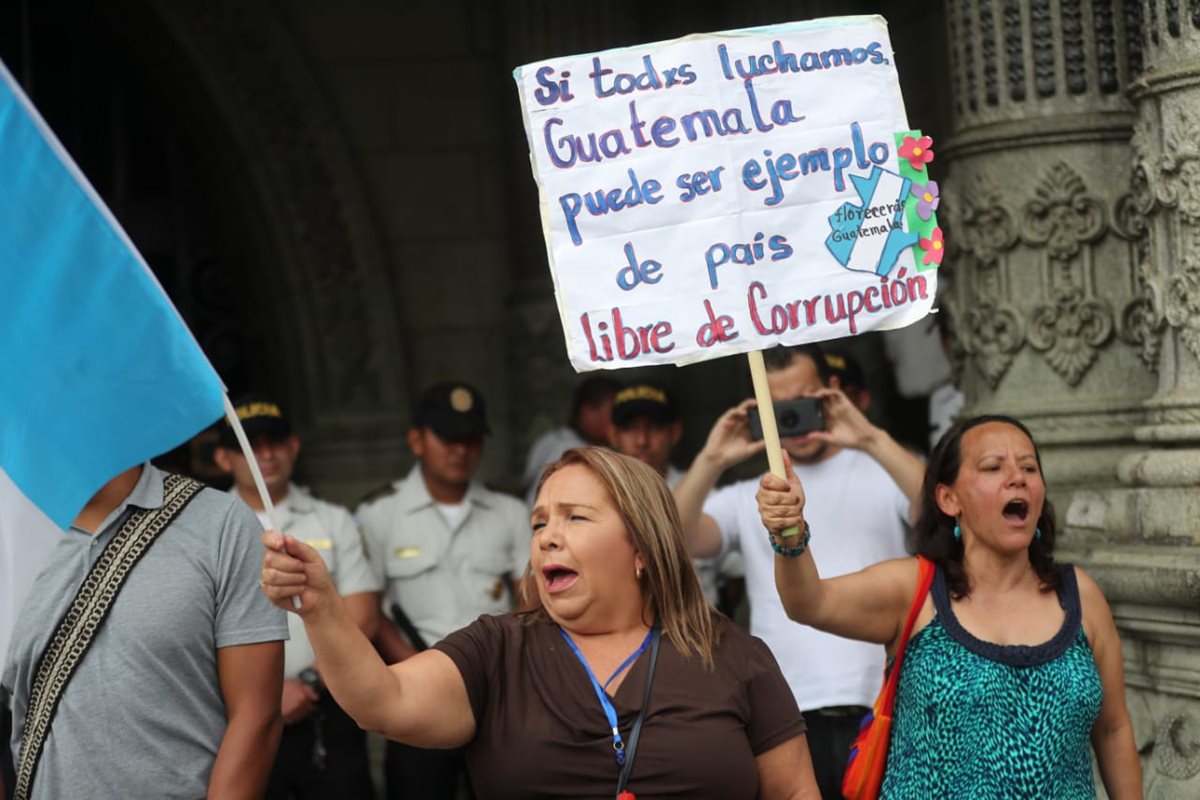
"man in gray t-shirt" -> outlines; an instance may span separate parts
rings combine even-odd
[[[259,590],[261,525],[244,503],[224,493],[202,489],[149,547],[135,566],[62,695],[33,782],[31,799],[90,797],[154,798],[261,797],[280,731],[279,703],[286,622],[283,612],[271,606]],[[41,653],[93,564],[134,508],[156,508],[163,504],[165,474],[147,463],[122,473],[100,489],[76,519],[33,586],[16,621],[0,688],[13,710],[13,753],[18,755],[31,690]]]

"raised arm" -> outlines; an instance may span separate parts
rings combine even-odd
[[[1106,791],[1110,800],[1140,800],[1143,796],[1141,768],[1125,696],[1121,642],[1107,602],[1096,582],[1080,568],[1076,568],[1084,625],[1101,679],[1103,690],[1101,710],[1091,732],[1091,741]]]
[[[425,651],[388,668],[368,641],[333,586],[322,558],[316,551],[293,538],[269,531],[264,534],[263,592],[276,605],[301,616],[321,669],[323,682],[340,705],[361,727],[418,747],[459,747],[474,737],[475,721],[461,674],[449,657],[436,650]],[[292,598],[300,597],[300,609],[294,608]]]
[[[391,665],[406,660],[419,652],[416,647],[406,640],[396,628],[392,621],[381,613],[380,616],[381,622],[372,641],[385,663]]]
[[[380,624],[380,604],[381,600],[379,592],[359,592],[343,597],[349,615],[353,624],[361,630],[368,639],[373,639],[378,632]]]
[[[775,556],[776,586],[784,609],[792,620],[847,638],[889,644],[898,636],[903,617],[916,587],[917,561],[911,558],[882,562],[855,573],[826,580],[820,578],[810,550],[806,550],[797,557]],[[804,492],[798,477],[793,472],[786,450],[783,455],[790,480],[785,481],[769,473],[762,478],[756,497],[762,522],[767,530],[777,532],[795,526],[804,531]],[[839,531],[813,531],[811,537],[840,535]],[[796,546],[794,541],[778,539],[784,548]]]
[[[750,439],[748,417],[748,409],[754,405],[754,400],[747,400],[722,414],[712,428],[704,446],[683,478],[673,491],[690,554],[696,557],[715,557],[721,551],[721,533],[715,521],[702,511],[705,500],[725,470],[761,451],[764,443]]]
[[[866,453],[882,466],[908,499],[910,504],[909,514],[910,520],[915,518],[924,476],[925,466],[918,457],[895,441],[887,432],[872,424],[839,389],[823,389],[815,394],[823,400],[827,427],[825,431],[811,433],[811,437],[842,447],[857,449]]]

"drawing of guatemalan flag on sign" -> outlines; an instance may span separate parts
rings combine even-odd
[[[938,188],[926,169],[933,156],[931,139],[909,128],[886,24],[881,17],[841,17],[711,34],[537,62],[515,69],[556,295],[571,360],[577,370],[691,361],[908,325],[924,317],[932,308],[944,243],[937,221]]]

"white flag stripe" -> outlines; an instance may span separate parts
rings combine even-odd
[[[55,546],[63,539],[63,533],[49,518],[20,492],[4,470],[0,467],[0,664],[4,660],[13,624],[27,593]]]

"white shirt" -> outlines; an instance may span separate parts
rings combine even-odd
[[[716,606],[719,601],[719,588],[728,580],[743,577],[742,558],[740,552],[727,550],[723,555],[713,558],[696,558],[692,559],[703,592],[710,605]],[[668,465],[665,481],[672,492],[686,474],[673,465]]]
[[[933,390],[929,397],[929,424],[930,428],[929,441],[931,450],[954,422],[965,404],[965,397],[952,383],[945,383]]]
[[[275,506],[280,532],[291,536],[317,550],[323,558],[338,591],[342,596],[382,590],[382,583],[366,556],[362,537],[349,512],[341,507],[314,497],[306,490],[291,483],[285,499]],[[315,656],[300,617],[290,612],[287,616],[289,637],[285,645],[284,676],[292,679],[314,663]],[[264,511],[256,514],[265,527],[269,524]]]
[[[360,505],[358,513],[374,564],[384,582],[385,606],[389,612],[392,603],[398,604],[429,646],[474,621],[480,614],[504,614],[514,608],[510,584],[522,576],[529,560],[531,529],[528,512],[519,500],[490,490],[475,480],[470,483],[462,503],[463,515],[452,528],[429,493],[417,464],[406,478],[395,482],[390,493]]]
[[[724,549],[739,548],[743,556],[752,634],[764,640],[773,652],[802,711],[841,705],[871,706],[881,686],[885,652],[881,645],[843,639],[788,620],[779,598],[774,581],[774,553],[760,519],[754,497],[759,481],[753,478],[711,493],[702,510],[714,518],[722,533]],[[883,560],[906,556],[904,525],[910,502],[882,467],[869,456],[857,450],[843,450],[823,462],[795,467],[806,492],[805,516],[812,534],[809,546],[823,579],[846,574]]]

